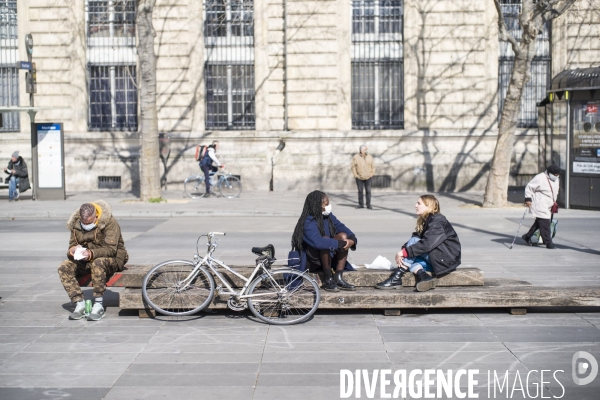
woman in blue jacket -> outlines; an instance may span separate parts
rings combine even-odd
[[[347,259],[349,249],[356,250],[357,239],[353,232],[342,223],[331,213],[332,207],[326,194],[317,190],[307,195],[302,213],[295,228],[292,238],[292,248],[300,253],[300,270],[308,268],[310,272],[318,272],[322,278],[323,284],[322,288],[329,291],[348,290],[355,290],[354,286],[344,281],[342,275],[344,270],[353,270]],[[335,269],[335,280],[333,274],[333,269]]]

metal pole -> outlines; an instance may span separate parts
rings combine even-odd
[[[288,93],[287,70],[287,0],[283,0],[283,74],[284,96],[284,131],[288,131]]]
[[[571,122],[571,113],[570,100],[568,97],[568,91],[564,93],[567,97],[567,111],[566,115],[567,119],[566,140],[566,157],[565,180],[565,208],[568,209],[570,208],[570,154],[571,148],[570,150]]]
[[[31,183],[32,189],[32,200],[36,200],[37,196],[37,192],[36,187],[38,183],[37,181],[38,175],[38,168],[37,145],[37,139],[35,129],[35,119],[36,111],[32,110],[29,110],[28,113],[30,117],[30,125],[32,152],[31,151],[32,157],[31,173],[32,175]]]

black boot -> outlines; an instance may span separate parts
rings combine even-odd
[[[337,292],[339,291],[338,287],[335,282],[332,275],[331,271],[328,271],[323,273],[324,279],[321,288],[328,291]]]
[[[343,271],[336,271],[335,274],[335,282],[339,289],[343,290],[354,291],[356,290],[355,286],[352,285],[344,281],[342,275],[343,275]]]
[[[399,267],[397,267],[392,273],[389,278],[382,282],[376,284],[375,288],[380,289],[397,289],[402,287],[402,277],[406,270]]]
[[[416,290],[420,292],[424,292],[435,288],[438,279],[431,277],[425,270],[421,269],[417,271],[416,276],[417,282],[416,286]]]
[[[528,234],[524,234],[523,236],[522,234],[522,238],[527,244],[527,245],[531,246],[533,245],[530,239],[527,235]]]

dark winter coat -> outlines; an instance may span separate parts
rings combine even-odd
[[[354,244],[350,249],[356,251],[357,239],[354,233],[342,223],[332,214],[323,218],[323,223],[325,238],[320,232],[316,220],[311,216],[307,216],[304,226],[303,245],[303,249],[300,253],[300,270],[305,270],[307,267],[306,248],[309,247],[319,250],[329,250],[332,259],[335,251],[343,245],[337,239],[333,239],[329,229],[328,219],[331,219],[336,230],[336,234],[341,232],[346,233],[348,239],[354,240]],[[348,261],[344,270],[355,270]]]
[[[434,270],[436,276],[444,275],[453,271],[461,264],[461,245],[457,234],[448,220],[442,214],[432,214],[427,219],[422,233],[413,232],[413,236],[419,237],[420,241],[408,247],[403,246],[410,258],[429,253],[429,260]]]
[[[7,168],[9,170],[15,170],[14,176],[19,179],[19,192],[21,193],[29,189],[30,189],[30,184],[28,176],[28,170],[27,165],[24,159],[20,156],[19,156],[16,163],[13,163],[12,158],[9,162]]]
[[[115,258],[120,271],[121,271],[128,260],[128,255],[124,245],[124,242],[119,224],[112,215],[112,211],[110,205],[106,202],[102,200],[97,200],[91,203],[101,208],[102,212],[98,221],[96,228],[90,231],[86,231],[81,227],[80,220],[79,208],[74,212],[67,223],[67,229],[71,231],[71,235],[69,245],[69,249],[74,246],[80,245],[92,251],[93,259],[102,258]],[[69,260],[74,260],[72,255],[67,253]]]

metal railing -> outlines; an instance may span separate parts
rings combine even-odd
[[[254,63],[254,5],[253,0],[205,0],[204,7],[205,79],[206,95],[206,129],[231,130],[250,130],[255,128],[255,86]]]
[[[0,0],[0,105],[5,106],[19,106],[19,74],[16,65],[18,60],[17,7],[17,0]],[[3,113],[3,126],[0,130],[0,132],[20,132],[20,121],[18,113]]]
[[[518,127],[523,128],[538,127],[537,103],[544,98],[551,82],[550,23],[544,23],[544,28],[536,38],[536,54],[532,62],[530,71],[531,77],[524,88],[518,121]],[[500,41],[499,48],[498,95],[498,120],[500,120],[514,63],[514,53],[510,43],[506,41]],[[518,42],[522,38],[522,33],[518,17],[521,11],[521,0],[500,0],[504,19],[508,31]]]
[[[402,129],[404,125],[404,99],[403,86],[404,82],[403,63],[403,0],[352,0],[352,68],[351,89],[352,125],[353,129]]]
[[[136,64],[137,60],[136,51],[136,0],[86,0],[87,62],[89,105],[88,126],[90,130],[98,130],[111,131],[117,130],[128,131],[136,131],[138,127],[138,97]]]

